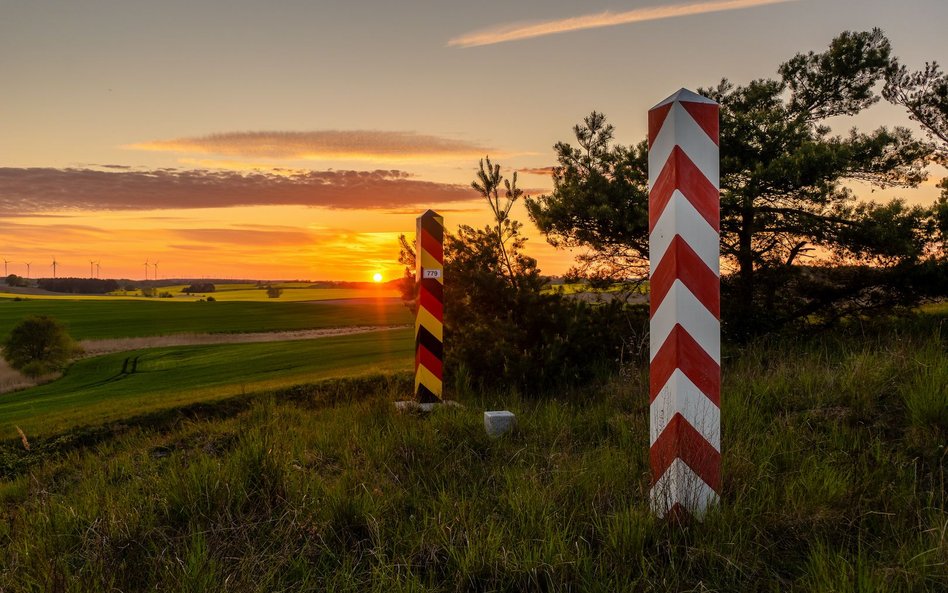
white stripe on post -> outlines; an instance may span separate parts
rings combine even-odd
[[[659,516],[684,515],[699,517],[719,498],[721,485],[720,400],[719,178],[718,118],[718,104],[683,88],[649,111],[650,337],[650,463],[652,475],[651,504]]]

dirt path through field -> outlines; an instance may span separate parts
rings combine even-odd
[[[179,334],[163,336],[86,340],[78,341],[85,353],[83,358],[119,352],[150,348],[197,345],[231,344],[307,340],[329,337],[385,331],[410,327],[405,325],[391,325],[387,326],[359,326],[339,327],[309,330],[223,334]],[[37,385],[55,379],[56,375],[33,380],[10,368],[5,361],[0,358],[0,394]]]
[[[85,340],[79,342],[85,352],[86,357],[139,349],[178,346],[249,343],[303,340],[316,339],[326,337],[385,331],[407,327],[403,325],[394,325],[390,326],[361,326],[339,327],[309,330],[223,334],[179,334],[163,336]]]

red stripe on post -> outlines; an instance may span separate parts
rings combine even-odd
[[[443,378],[443,364],[440,358],[437,357],[424,347],[419,345],[417,349],[417,357],[420,364],[434,375],[440,380]]]
[[[720,301],[719,278],[705,263],[681,236],[676,235],[650,277],[650,316],[654,315],[660,306],[675,280],[680,280],[692,293],[716,318],[720,319]]]
[[[650,403],[653,402],[676,369],[680,370],[694,385],[716,405],[720,408],[720,367],[688,333],[680,324],[676,324],[652,361],[650,369]]]
[[[653,483],[662,477],[676,458],[680,458],[686,464],[706,483],[716,492],[720,492],[721,482],[720,471],[721,455],[680,413],[676,413],[650,449],[650,464]]]
[[[695,121],[705,132],[713,142],[717,145],[719,144],[719,108],[717,104],[682,101],[681,105],[692,117]]]
[[[666,104],[652,109],[648,114],[648,147],[651,148],[652,144],[659,133],[664,122],[674,102],[670,102]]]
[[[650,192],[649,199],[649,232],[651,233],[677,188],[715,231],[719,231],[719,191],[704,175],[679,146],[675,146]]]
[[[425,281],[423,279],[419,291],[419,306],[424,309],[434,316],[438,321],[443,323],[443,304],[429,291],[425,285]]]
[[[421,241],[422,249],[431,255],[438,263],[443,264],[443,245],[427,231],[427,229],[422,228],[421,233]]]

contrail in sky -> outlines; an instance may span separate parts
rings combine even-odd
[[[719,0],[713,1],[640,8],[622,12],[604,12],[562,19],[528,23],[523,22],[496,26],[462,35],[448,41],[448,46],[459,47],[472,47],[495,44],[573,31],[664,19],[708,13],[742,9],[789,2],[797,0]]]

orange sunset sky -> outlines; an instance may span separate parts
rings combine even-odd
[[[0,0],[0,254],[9,273],[48,277],[55,257],[59,276],[89,276],[89,261],[99,261],[101,277],[144,279],[146,262],[159,262],[159,277],[370,280],[379,271],[387,280],[399,276],[397,236],[414,233],[415,217],[429,207],[443,213],[447,227],[488,222],[487,210],[469,188],[479,158],[488,154],[508,172],[520,171],[520,187],[538,194],[552,187],[543,170],[554,164],[553,143],[572,139],[571,128],[593,109],[607,113],[620,143],[636,143],[645,136],[647,109],[681,87],[711,86],[724,77],[738,83],[776,75],[777,65],[799,51],[821,51],[840,31],[882,27],[902,61],[912,68],[948,57],[943,28],[948,19],[945,0],[809,0],[607,1],[525,0],[520,2],[362,1],[102,1]],[[882,125],[916,127],[898,107],[880,103],[858,118],[830,121],[836,133]],[[527,246],[545,274],[560,274],[571,265],[573,254],[552,250],[519,209],[531,240]],[[932,201],[941,169],[921,189],[881,192],[855,187],[866,198],[901,196],[916,203]]]

